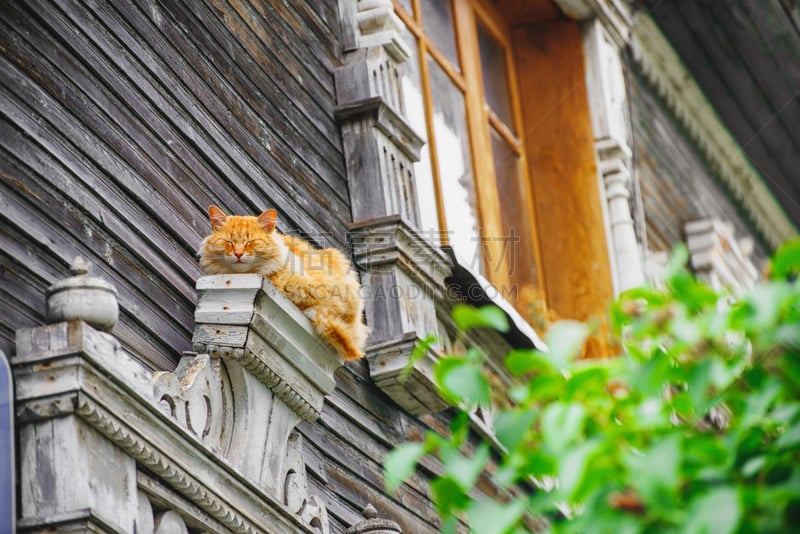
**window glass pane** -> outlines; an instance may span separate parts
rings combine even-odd
[[[450,0],[421,0],[423,26],[426,34],[430,37],[435,44],[450,61],[456,69],[459,69],[458,52],[455,35],[451,5]]]
[[[436,199],[426,131],[426,121],[419,65],[419,53],[417,39],[404,27],[403,38],[411,51],[411,56],[402,66],[402,84],[404,113],[411,126],[426,142],[421,152],[420,161],[414,164],[414,170],[420,219],[420,225],[419,230],[435,244],[440,246]]]
[[[465,102],[463,94],[450,80],[446,74],[432,59],[428,58],[431,86],[434,108],[433,112],[434,132],[436,140],[438,166],[449,242],[461,258],[477,271],[483,272],[483,263],[480,249],[474,178],[472,167],[465,109]]]
[[[478,36],[484,92],[487,103],[494,112],[511,131],[515,131],[511,112],[505,49],[489,32],[482,24],[478,23]]]
[[[402,77],[403,111],[410,124],[419,135],[425,137],[426,133],[424,102],[423,98],[419,64],[419,51],[417,38],[403,25],[402,37],[411,52],[409,59],[401,65]]]
[[[536,260],[531,239],[532,235],[530,216],[527,207],[527,192],[523,181],[524,177],[519,158],[500,135],[493,128],[491,133],[494,164],[498,193],[501,205],[501,223],[504,230],[502,259],[496,267],[507,272],[512,284],[517,284],[517,288],[507,288],[512,295],[505,295],[512,301],[515,292],[524,298],[531,296],[525,294],[538,287]]]

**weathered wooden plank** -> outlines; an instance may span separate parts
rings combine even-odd
[[[114,81],[113,85],[121,92],[126,94],[127,86],[126,79],[120,77],[120,73],[112,73],[109,78]],[[136,77],[138,73],[135,65],[128,64],[122,66],[127,77],[128,76]],[[227,184],[222,184],[214,190],[225,192]],[[184,129],[184,132],[192,136],[193,127],[190,125],[189,127]],[[159,107],[171,107],[163,102],[158,102]],[[151,96],[159,93],[155,89],[147,93]],[[101,67],[105,66],[102,56],[98,60]],[[130,98],[129,102],[137,102],[137,95],[134,95],[134,98]],[[207,150],[207,154],[214,154],[214,149],[212,148]],[[87,31],[91,29],[91,26],[84,26],[84,30]],[[151,116],[157,116],[158,112],[151,112]],[[147,116],[149,109],[144,111]],[[179,142],[174,144],[180,146]],[[258,204],[263,204],[263,202],[258,202]],[[174,146],[171,142],[170,146]]]
[[[241,25],[233,25],[240,19],[235,14],[208,12],[213,9],[199,4],[187,9],[175,3],[169,3],[163,7],[167,14],[188,31],[182,35],[182,40],[193,42],[213,64],[200,67],[199,72],[213,72],[205,79],[212,83],[225,82],[227,93],[218,92],[218,96],[227,99],[237,96],[242,99],[244,105],[228,106],[231,111],[238,112],[240,108],[251,108],[256,116],[267,120],[268,124],[281,125],[279,137],[285,139],[287,152],[294,152],[296,161],[286,160],[289,167],[297,167],[302,174],[314,173],[325,183],[330,177],[325,173],[335,173],[343,184],[344,170],[343,161],[336,157],[339,133],[332,114],[332,102],[330,109],[310,116],[310,110],[319,110],[322,103],[304,97],[304,91],[293,90],[297,83],[290,78],[282,80],[282,69],[271,69],[268,74],[260,68],[259,49]],[[246,110],[239,118],[243,124],[254,130]],[[336,188],[335,193],[344,197],[343,190]],[[303,169],[302,160],[310,165],[310,169]],[[273,157],[280,157],[281,153],[273,149]],[[295,176],[295,180],[303,180],[303,176]],[[239,44],[239,39],[245,42],[246,46]],[[312,138],[318,143],[308,143]],[[275,82],[283,82],[283,88]],[[278,140],[270,140],[274,145]],[[183,44],[175,40],[176,45]]]
[[[415,487],[407,484],[400,488],[391,501],[385,493],[383,487],[382,464],[365,457],[361,447],[354,447],[345,439],[328,432],[319,432],[317,427],[310,425],[304,428],[309,430],[308,440],[326,459],[326,475],[328,479],[326,486],[326,494],[330,495],[331,511],[345,517],[352,517],[353,512],[357,513],[367,502],[391,512],[390,516],[393,520],[409,525],[407,532],[425,532],[439,518],[427,495],[419,493]]]
[[[6,60],[0,58],[0,71],[8,92],[3,98],[8,117],[45,149],[73,170],[78,180],[71,179],[65,190],[70,191],[79,197],[85,197],[87,191],[94,191],[105,201],[102,209],[88,210],[101,226],[106,213],[115,213],[126,222],[125,229],[119,228],[123,235],[136,232],[143,239],[154,244],[162,240],[173,241],[166,224],[177,223],[178,219],[165,215],[164,224],[157,225],[134,199],[137,193],[157,206],[161,202],[154,200],[153,189],[140,181],[128,182],[133,173],[114,157],[110,151],[103,151],[100,139],[87,134],[68,113],[59,113],[62,108]],[[196,263],[190,252],[183,247],[183,254],[175,254],[175,250],[162,252],[160,263],[165,260],[178,266],[185,272],[196,268]],[[45,117],[51,124],[46,128],[42,123],[42,118],[36,110],[28,107],[27,103],[33,104],[37,108],[54,110]],[[174,278],[174,284],[187,290],[190,286],[185,279]],[[121,184],[108,179],[109,175],[122,177]],[[21,100],[11,100],[15,90]],[[163,212],[172,212],[166,205],[162,205]],[[87,157],[87,150],[94,159]],[[83,181],[85,189],[79,185]]]
[[[153,211],[160,214],[166,225],[162,225],[160,232],[176,235],[185,235],[190,233],[185,227],[184,221],[174,214],[174,207],[165,200],[170,194],[166,191],[154,196],[153,190],[142,178],[105,145],[110,130],[99,131],[97,137],[87,136],[83,125],[83,130],[68,120],[66,115],[56,113],[47,117],[52,121],[62,121],[57,124],[78,148],[101,169],[105,183],[111,177],[118,182],[128,195],[139,199]],[[68,56],[63,56],[54,62],[31,54],[26,54],[35,67],[47,73],[47,76],[39,76],[36,82],[40,85],[46,86],[50,94],[57,94],[61,91],[68,91],[69,85],[62,87],[70,80],[56,77],[60,64],[69,64],[73,58]],[[72,28],[52,11],[53,16],[48,20],[52,25],[52,30],[58,34],[76,34]],[[79,98],[66,103],[68,109],[80,110],[88,104],[87,100]],[[91,78],[84,79],[85,74],[81,73],[77,81],[87,84],[92,84]],[[96,58],[92,51],[86,50],[86,60],[94,62]],[[12,17],[23,17],[18,12],[3,13]],[[29,32],[37,30],[36,26],[28,23]],[[19,77],[12,80],[15,85],[23,83]],[[30,46],[25,52],[31,53],[38,46]],[[45,53],[53,53],[61,49],[57,46]],[[16,18],[17,23],[21,24],[26,19]],[[43,33],[37,33],[37,37],[43,37]]]
[[[763,94],[750,80],[749,72],[738,57],[732,53],[731,45],[713,19],[708,16],[707,7],[693,2],[682,1],[668,7],[676,10],[683,21],[683,26],[677,23],[675,27],[681,29],[681,35],[673,37],[680,42],[685,34],[703,53],[704,61],[694,61],[692,67],[692,73],[701,87],[709,87],[720,86],[725,87],[725,91],[715,91],[713,97],[714,107],[721,116],[739,117],[739,120],[733,121],[726,125],[737,140],[743,145],[748,145],[744,148],[751,162],[758,161],[757,169],[762,175],[781,174],[776,158],[775,151],[756,134],[763,125],[759,110],[767,104]],[[706,38],[707,33],[715,38]]]
[[[713,47],[714,62],[726,84],[741,104],[740,112],[750,116],[755,129],[745,138],[738,138],[746,151],[750,142],[756,138],[761,138],[776,164],[788,176],[797,169],[791,163],[798,148],[793,138],[800,123],[800,100],[794,105],[788,105],[778,113],[777,107],[789,103],[798,98],[798,86],[790,88],[783,83],[781,71],[770,51],[765,50],[766,44],[759,37],[758,30],[753,26],[764,6],[760,5],[755,13],[747,13],[741,1],[731,3],[703,2],[706,28],[702,45]],[[692,2],[685,16],[693,20],[698,14],[696,3]],[[728,52],[717,58],[723,51]]]
[[[308,31],[303,33],[307,40],[319,43],[314,52],[324,55],[331,65],[341,65],[342,42],[339,34],[341,27],[340,12],[338,2],[324,1],[322,2],[270,2],[270,7],[274,8],[278,17],[288,20],[296,19],[304,24]]]
[[[174,178],[171,183],[184,192],[184,201],[204,210],[213,201],[229,204],[236,202],[236,198],[218,177],[218,170],[206,161],[205,152],[213,153],[213,148],[191,146],[197,142],[197,124],[192,122],[186,109],[194,104],[189,94],[179,92],[178,99],[172,97],[166,87],[172,85],[169,77],[162,77],[158,71],[153,77],[146,72],[151,56],[139,44],[141,40],[126,33],[127,24],[123,20],[106,18],[107,33],[101,27],[92,31],[92,26],[81,24],[83,30],[98,36],[96,42],[108,49],[108,55],[115,58],[115,64],[101,55],[91,67],[96,71],[100,71],[109,83],[110,93],[93,89],[92,84],[84,89],[90,92],[100,107],[111,116],[119,114],[121,120],[126,120],[135,125],[140,116],[145,129],[151,129],[155,137],[151,141],[146,130],[137,141],[151,144],[143,148],[148,157],[155,158],[165,176]],[[191,221],[198,235],[204,235],[208,229],[205,217],[197,217],[198,211],[184,212],[184,217]],[[94,14],[109,17],[110,6],[102,5],[95,8]],[[135,59],[131,59],[125,46],[130,47]],[[88,8],[78,13],[88,18]],[[129,115],[123,111],[126,107],[135,110]],[[112,54],[115,49],[124,50],[119,54]],[[111,101],[118,94],[120,101]],[[121,34],[129,39],[124,43]],[[168,157],[160,157],[162,152]]]
[[[15,261],[25,261],[7,272],[13,280],[9,287],[23,286],[36,287],[42,294],[48,286],[67,275],[70,262],[79,251],[96,265],[95,272],[113,282],[120,289],[123,317],[143,324],[132,329],[118,325],[115,331],[123,343],[145,358],[150,358],[161,366],[171,366],[182,350],[188,349],[186,328],[191,326],[190,315],[165,296],[171,294],[167,286],[155,287],[150,283],[136,284],[121,266],[119,250],[106,248],[115,241],[97,227],[85,227],[79,218],[73,219],[74,212],[61,205],[67,215],[42,227],[42,221],[48,218],[37,211],[37,206],[17,204],[17,195],[2,193],[0,197],[6,216],[11,216],[4,225],[5,230],[14,233],[0,236],[3,254]],[[43,323],[43,296],[36,301],[27,301],[29,320],[13,327],[30,326]],[[11,158],[4,150],[0,150],[0,165],[4,170]],[[39,197],[46,201],[45,214],[55,210],[57,217],[60,210],[46,207],[50,204],[48,195],[43,194]],[[106,265],[106,252],[112,254],[107,258],[117,266]],[[137,264],[137,272],[146,270],[142,264]],[[35,218],[31,219],[31,213],[39,213]],[[92,253],[87,246],[98,250]],[[10,313],[4,317],[17,316]],[[25,315],[24,309],[18,312]],[[0,120],[0,132],[3,124]],[[5,140],[9,137],[1,134]]]
[[[298,19],[288,16],[289,12],[284,5],[282,11],[279,15],[272,3],[249,2],[248,0],[215,0],[215,4],[221,9],[232,9],[248,27],[260,45],[254,57],[263,58],[262,67],[269,67],[268,70],[279,69],[288,71],[292,82],[297,84],[326,110],[332,112],[335,101],[332,67],[323,54],[314,54],[312,48],[305,46],[298,46],[298,41],[308,36],[308,31]]]
[[[259,115],[247,110],[251,105],[238,96],[227,81],[209,61],[205,52],[191,43],[180,29],[184,26],[177,21],[166,22],[166,17],[155,7],[146,14],[153,19],[142,22],[143,13],[125,2],[115,6],[127,20],[136,22],[138,31],[152,41],[162,37],[170,43],[162,46],[151,45],[160,59],[156,61],[151,58],[148,68],[161,64],[170,66],[170,71],[156,70],[158,78],[176,79],[172,90],[191,103],[187,112],[202,128],[193,130],[196,134],[207,132],[214,145],[203,149],[204,155],[211,160],[227,180],[228,187],[234,187],[247,198],[252,211],[265,208],[264,195],[297,225],[310,229],[322,226],[337,229],[338,239],[343,239],[344,223],[349,216],[342,207],[328,199],[308,198],[309,193],[303,191],[297,178],[290,172],[299,162],[286,157],[290,151],[279,127],[283,122],[276,119],[274,132]],[[244,118],[252,123],[249,130],[260,132],[255,140],[241,123]],[[136,46],[136,39],[126,41],[127,46]],[[206,136],[202,135],[195,141],[203,145]],[[263,179],[266,170],[273,180]],[[297,141],[297,146],[305,146],[307,141]],[[235,141],[230,139],[230,135],[236,135]],[[263,105],[258,99],[254,104]]]
[[[45,214],[35,222],[51,221],[51,229],[38,237],[38,241],[45,243],[63,236],[66,241],[65,254],[72,250],[72,258],[84,247],[91,250],[90,255],[100,263],[105,263],[118,272],[115,277],[125,276],[126,282],[154,296],[158,295],[155,304],[180,321],[191,320],[191,311],[194,301],[194,293],[187,284],[181,293],[182,279],[175,280],[163,271],[145,273],[146,266],[161,264],[149,248],[136,239],[133,243],[125,241],[125,235],[110,234],[107,228],[93,223],[80,209],[80,205],[71,201],[41,182],[42,179],[22,167],[11,154],[0,148],[0,155],[4,155],[0,164],[0,172],[14,179],[26,189],[23,196],[13,194],[23,189],[10,190],[7,199],[19,198],[21,203],[16,212],[14,224],[27,231],[27,236],[38,227],[28,220],[28,214],[41,211]],[[57,276],[62,278],[67,271],[61,271]],[[5,131],[4,123],[0,123],[0,130]]]
[[[28,237],[34,239],[42,249],[61,258],[64,263],[64,275],[68,272],[67,267],[78,251],[94,260],[97,275],[102,276],[115,283],[120,291],[120,300],[123,307],[133,307],[132,311],[140,307],[141,298],[148,294],[155,299],[150,309],[156,313],[151,316],[143,314],[139,321],[153,332],[159,332],[169,344],[179,351],[188,347],[184,341],[188,336],[191,323],[191,314],[186,305],[159,311],[162,302],[168,306],[168,301],[163,300],[163,291],[171,293],[167,285],[160,288],[151,286],[151,277],[143,276],[137,280],[137,270],[122,271],[118,276],[113,267],[107,265],[105,261],[113,261],[115,255],[114,242],[102,229],[100,225],[87,225],[79,220],[74,219],[76,228],[72,231],[84,230],[77,235],[65,236],[61,230],[64,226],[55,220],[46,225],[30,224],[30,209],[12,202],[16,197],[10,195],[4,198],[4,208],[18,227],[28,229]],[[33,164],[40,164],[46,159],[44,154],[34,152],[34,148],[21,142],[22,138],[17,131],[7,128],[7,123],[0,121],[0,135],[20,157],[40,158]],[[99,249],[97,254],[88,252],[86,243],[94,240]],[[98,213],[108,212],[108,207],[104,205]],[[75,179],[66,175],[61,175],[65,181]],[[184,321],[180,320],[179,310],[183,310]],[[82,200],[86,199],[85,192],[81,192]],[[39,217],[39,224],[47,219]],[[177,313],[179,322],[174,321]],[[139,269],[145,269],[140,263]],[[4,95],[0,95],[1,103]],[[143,288],[135,282],[140,282]]]
[[[137,114],[128,112],[129,108],[136,108],[141,97],[128,91],[128,85],[122,73],[114,73],[103,56],[94,51],[83,53],[75,49],[86,61],[77,61],[76,53],[64,49],[45,29],[31,23],[37,32],[27,38],[39,46],[28,46],[28,50],[38,49],[41,54],[54,56],[53,69],[47,71],[54,79],[44,86],[51,96],[82,121],[82,126],[88,127],[100,137],[145,180],[153,184],[180,218],[192,222],[192,217],[197,214],[196,205],[205,207],[209,200],[207,193],[188,171],[189,167],[181,164],[169,153],[176,135],[173,131],[159,137],[154,135],[150,117],[159,117],[160,111],[154,106]],[[79,25],[82,32],[90,31],[93,25]],[[176,237],[184,240],[188,237],[178,232],[179,227],[175,227]],[[184,242],[184,247],[191,250],[195,244],[193,238],[191,243]],[[112,46],[120,48],[119,44],[106,35]],[[107,84],[94,73],[105,76]],[[195,233],[200,233],[203,229],[195,227]],[[46,60],[37,60],[35,64],[42,64]],[[51,91],[56,86],[60,91]]]
[[[669,251],[675,244],[684,239],[682,223],[698,218],[715,217],[733,223],[739,236],[749,235],[751,231],[747,222],[708,169],[704,160],[669,114],[664,109],[650,87],[633,72],[630,80],[634,134],[636,146],[636,172],[642,188],[649,249],[659,251]],[[755,243],[754,260],[757,264],[766,255],[761,243]]]

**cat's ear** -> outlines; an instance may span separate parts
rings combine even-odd
[[[227,219],[227,215],[219,208],[217,206],[211,205],[208,209],[212,230],[215,231],[219,230],[223,226]]]
[[[268,209],[258,216],[258,221],[261,226],[265,231],[270,232],[274,231],[277,220],[277,213],[275,209]]]

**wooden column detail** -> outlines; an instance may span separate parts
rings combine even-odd
[[[586,320],[593,317],[604,318],[607,304],[614,295],[596,168],[594,142],[585,83],[585,73],[580,27],[573,21],[556,20],[514,28],[513,36],[526,136],[526,152],[529,165],[542,256],[543,274],[549,307],[560,317]],[[607,351],[600,347],[606,345],[601,337],[600,343],[590,342],[588,356],[601,355]]]

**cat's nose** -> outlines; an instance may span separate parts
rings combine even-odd
[[[234,254],[237,258],[237,260],[241,258],[244,253],[244,251],[234,251]]]

